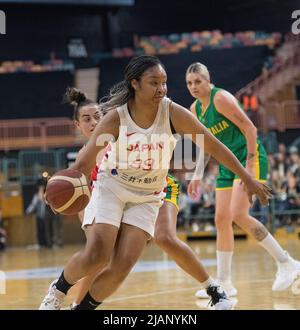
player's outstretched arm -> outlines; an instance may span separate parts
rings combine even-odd
[[[263,205],[268,204],[268,197],[272,196],[268,187],[252,179],[245,169],[230,150],[210,133],[210,131],[205,127],[194,117],[192,113],[183,107],[175,103],[172,102],[170,112],[171,120],[176,132],[182,135],[186,134],[190,135],[194,143],[198,143],[197,134],[204,134],[204,151],[214,157],[219,162],[239,176],[246,186],[250,202],[252,203],[252,195],[256,194]]]

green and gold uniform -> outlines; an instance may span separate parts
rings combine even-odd
[[[213,87],[211,91],[209,106],[203,115],[200,101],[196,100],[196,113],[200,122],[209,129],[212,134],[221,142],[229,148],[241,163],[244,166],[246,166],[247,152],[247,143],[245,137],[237,126],[219,112],[217,110],[214,104],[214,97],[219,88]],[[259,140],[257,140],[254,165],[255,171],[255,178],[261,182],[265,182],[267,177],[268,167],[268,160],[266,151]],[[221,190],[231,189],[233,185],[233,181],[240,178],[220,163],[219,168],[219,174],[217,178],[216,189]]]
[[[164,201],[170,202],[175,205],[178,211],[179,209],[179,199],[180,189],[180,185],[176,178],[175,178],[170,174],[168,172],[167,179],[167,186],[165,191],[166,193],[166,197],[165,195]]]

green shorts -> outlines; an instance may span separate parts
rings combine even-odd
[[[266,152],[264,148],[260,142],[256,144],[255,167],[255,179],[261,182],[265,182],[267,178],[268,170],[268,157]],[[220,163],[219,168],[219,174],[217,178],[216,186],[216,190],[222,190],[231,189],[233,185],[233,180],[240,180],[238,176],[222,165]],[[241,149],[234,153],[243,166],[246,166],[247,148]]]
[[[164,201],[170,202],[175,205],[178,210],[179,208],[179,203],[180,185],[179,183],[172,175],[168,174],[167,179],[166,195],[164,199]]]

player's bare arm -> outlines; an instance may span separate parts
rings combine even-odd
[[[250,175],[246,172],[244,168],[234,155],[230,151],[226,146],[219,141],[210,133],[208,129],[203,126],[188,110],[172,102],[170,113],[172,122],[177,133],[182,135],[186,134],[190,134],[194,143],[198,143],[196,138],[197,134],[204,134],[205,144],[204,146],[205,152],[211,154],[214,158],[239,176],[245,184],[251,186],[251,190],[248,189],[249,200],[252,200],[251,194],[257,194],[262,204],[268,204],[268,197],[271,197],[271,193],[267,189],[262,186],[258,186],[254,187]]]
[[[118,114],[116,110],[112,110],[104,116],[102,120],[97,125],[94,131],[85,148],[81,152],[78,156],[74,164],[69,168],[78,170],[88,176],[90,172],[91,172],[95,165],[95,160],[98,154],[103,148],[107,146],[111,139],[118,139],[120,119]]]
[[[257,130],[252,122],[238,104],[237,100],[231,94],[223,90],[219,90],[216,94],[214,101],[217,110],[237,126],[241,131],[245,137],[247,142],[247,165],[253,164],[254,162],[256,151]]]

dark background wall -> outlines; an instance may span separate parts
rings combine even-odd
[[[192,0],[136,0],[134,6],[115,7],[107,6],[21,5],[10,5],[0,4],[0,9],[5,11],[7,19],[7,35],[0,35],[0,60],[23,59],[35,59],[40,60],[48,58],[51,51],[55,51],[58,57],[67,58],[67,44],[71,38],[82,38],[86,46],[90,58],[104,52],[110,51],[114,48],[133,46],[133,35],[136,34],[140,36],[198,31],[219,29],[225,32],[232,32],[248,30],[263,30],[267,32],[279,31],[285,33],[290,31],[292,22],[291,15],[292,11],[300,8],[300,0],[247,0],[243,1],[231,0],[212,0],[208,1]]]
[[[71,72],[66,71],[66,72],[27,73],[5,74],[0,74],[0,119],[13,119],[49,117],[72,117],[72,108],[62,104],[62,97],[67,86],[72,86],[74,83],[74,78]]]
[[[247,0],[243,1],[231,0],[218,1],[174,0],[136,0],[133,7],[84,6],[14,5],[0,5],[0,9],[5,11],[7,19],[7,35],[0,35],[0,60],[33,60],[38,62],[49,58],[50,52],[55,52],[58,58],[68,59],[67,45],[71,38],[81,38],[86,46],[88,57],[74,63],[76,67],[89,66],[100,66],[102,71],[100,96],[106,93],[111,85],[122,79],[122,71],[129,59],[112,59],[99,61],[100,55],[114,48],[133,45],[133,34],[145,35],[177,33],[219,29],[225,32],[234,32],[248,29],[287,32],[291,25],[291,14],[294,9],[300,8],[300,0],[281,1],[277,0]],[[206,50],[199,53],[184,53],[177,55],[161,56],[169,74],[169,96],[187,106],[191,101],[185,87],[184,76],[187,66],[194,61],[201,61],[211,69],[212,79],[217,85],[222,86],[234,93],[257,76],[268,53],[267,49],[262,47],[222,50]],[[70,111],[61,105],[61,97],[67,85],[74,83],[71,71],[62,73],[20,74],[0,75],[0,119],[57,116],[64,116]]]
[[[7,24],[6,35],[0,35],[0,61],[9,60],[31,60],[40,61],[49,58],[49,53],[55,51],[57,58],[68,58],[68,50],[67,46],[71,38],[82,38],[87,50],[89,56],[97,52],[108,51],[106,43],[106,39],[104,27],[105,22],[102,9],[97,7],[85,8],[87,7],[52,6],[14,5],[6,6],[0,5],[0,9],[5,11]]]
[[[225,32],[233,32],[249,30],[263,30],[267,32],[272,32],[277,31],[286,33],[290,31],[292,22],[291,15],[292,11],[300,8],[300,0],[247,0],[243,1],[237,0],[211,0],[207,1],[193,0],[136,0],[136,4],[133,8],[127,7],[121,8],[118,13],[119,21],[119,35],[120,43],[124,45],[134,32],[140,36],[147,35],[177,33],[219,29]]]
[[[249,47],[218,50],[205,50],[200,53],[184,53],[172,55],[159,56],[165,66],[168,76],[168,94],[173,100],[188,106],[192,103],[192,99],[187,90],[185,83],[185,73],[187,68],[191,63],[199,61],[207,65],[211,74],[212,82],[218,86],[223,87],[233,93],[255,78],[260,74],[262,65],[269,52],[268,48],[263,46],[257,47]],[[101,97],[108,93],[109,88],[114,84],[123,79],[123,70],[130,59],[108,59],[100,62],[101,72],[101,84],[99,94]]]

